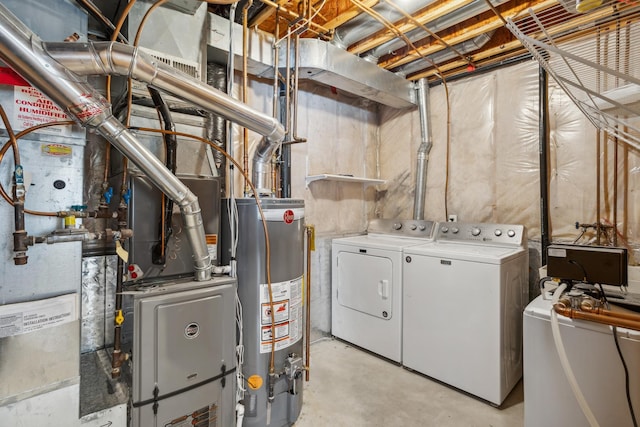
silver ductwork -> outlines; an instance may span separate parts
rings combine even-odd
[[[106,100],[90,86],[46,54],[41,40],[0,3],[0,59],[47,96],[82,126],[92,128],[108,140],[146,174],[153,183],[180,207],[184,222],[187,227],[186,234],[193,250],[195,274],[195,280],[208,280],[211,275],[211,261],[208,253],[199,205],[197,199],[183,183],[174,175],[125,128],[112,114],[110,106]]]
[[[437,33],[458,24],[490,9],[487,0],[474,0],[474,1],[458,9],[454,12],[448,14],[429,22],[424,26],[433,32]],[[375,48],[363,53],[363,55],[373,56],[377,58],[393,52],[407,45],[402,39],[395,38]],[[413,42],[423,39],[429,35],[421,28],[415,28],[404,35]],[[507,2],[509,0],[491,0],[491,4],[496,7]]]
[[[316,39],[300,39],[297,69],[301,79],[311,80],[341,89],[353,94],[396,108],[404,108],[416,106],[414,85],[402,77],[381,68],[371,62],[350,53],[328,42]],[[282,51],[280,61],[281,65],[286,63],[286,52]]]
[[[283,126],[274,118],[251,108],[245,104],[218,90],[159,61],[135,47],[113,42],[97,42],[95,43],[46,43],[45,48],[48,54],[67,68],[80,75],[118,75],[127,76],[149,84],[163,91],[220,115],[233,122],[264,136],[257,149],[253,163],[253,183],[259,193],[269,193],[269,167],[272,153],[285,135]]]
[[[405,76],[407,76],[424,69],[433,66],[433,64],[439,64],[458,57],[457,53],[451,50],[443,50],[436,53],[429,55],[422,59],[409,63],[394,70],[395,73]],[[494,33],[494,31],[488,33],[484,33],[470,40],[465,41],[454,46],[457,51],[464,55],[481,48],[490,41]]]
[[[421,143],[419,147],[417,155],[416,184],[414,204],[414,212],[413,219],[420,220],[424,220],[424,209],[427,179],[428,161],[430,151],[432,146],[431,129],[428,111],[428,88],[426,79],[422,78],[417,83],[417,95],[421,132]]]
[[[333,42],[345,49],[354,43],[360,40],[375,33],[380,30],[386,28],[382,23],[364,12],[355,18],[337,28]],[[395,8],[390,5],[383,2],[380,2],[371,8],[389,22],[394,23],[405,16]],[[413,4],[407,8],[406,12],[413,15],[416,12],[424,8],[436,0],[420,0],[419,4]]]

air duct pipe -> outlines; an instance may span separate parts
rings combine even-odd
[[[259,193],[270,193],[269,170],[271,156],[278,143],[284,139],[284,128],[276,119],[253,109],[245,104],[218,90],[161,62],[142,52],[138,48],[113,42],[97,42],[93,43],[48,43],[44,45],[48,54],[70,70],[80,75],[122,75],[147,83],[157,88],[222,116],[229,120],[264,136],[256,151],[253,161],[253,182]]]
[[[418,150],[417,157],[416,182],[413,219],[420,220],[424,220],[424,209],[427,178],[427,170],[429,153],[432,147],[432,141],[430,133],[430,126],[428,110],[428,88],[426,80],[424,78],[417,81],[417,97],[419,114],[421,131],[421,143]]]
[[[113,116],[108,102],[90,86],[46,54],[42,41],[10,12],[4,5],[0,4],[0,59],[63,109],[82,126],[92,128],[109,141],[147,175],[153,183],[180,207],[182,214],[187,236],[193,250],[194,258],[195,280],[208,280],[211,275],[211,262],[207,249],[203,224],[197,197],[150,152]]]

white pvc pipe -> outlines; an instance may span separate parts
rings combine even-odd
[[[558,314],[555,312],[554,307],[557,303],[562,293],[566,288],[566,284],[562,283],[556,290],[553,295],[551,313],[551,325],[553,337],[556,348],[562,367],[576,399],[583,413],[587,419],[591,427],[600,427],[586,400],[581,391],[567,357],[560,333],[558,319]]]

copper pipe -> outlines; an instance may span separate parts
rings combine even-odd
[[[623,327],[629,329],[640,331],[640,315],[616,312],[599,308],[594,309],[592,312],[577,310],[566,307],[562,304],[555,304],[554,307],[555,312],[563,316],[574,319],[592,321],[598,323],[612,326]]]
[[[243,103],[247,104],[248,94],[248,37],[248,9],[252,6],[253,0],[248,0],[248,1],[243,8],[243,47],[242,51],[243,55],[243,99]],[[248,130],[245,126],[243,129],[243,167],[245,171],[248,170]],[[245,178],[243,188],[245,197],[248,193],[248,185]]]
[[[305,333],[306,340],[305,341],[305,381],[309,382],[310,376],[310,347],[311,315],[311,311],[310,307],[311,301],[311,252],[313,232],[313,226],[305,226],[307,241],[307,251],[306,287],[305,294],[306,292],[306,310]]]
[[[601,245],[601,236],[602,232],[601,227],[601,157],[601,132],[598,128],[596,132],[596,244]],[[601,39],[600,29],[597,33],[596,50],[596,63],[601,63],[601,45],[600,47]],[[601,71],[596,68],[596,92],[601,94]]]

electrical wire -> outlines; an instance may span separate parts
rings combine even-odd
[[[620,347],[619,340],[617,332],[617,327],[613,325],[611,327],[614,340],[617,352],[623,367],[625,380],[625,391],[626,399],[629,411],[632,421],[634,427],[638,427],[637,421],[630,394],[630,379],[628,367]],[[603,288],[602,284],[598,283],[606,308],[610,309],[609,303]]]

